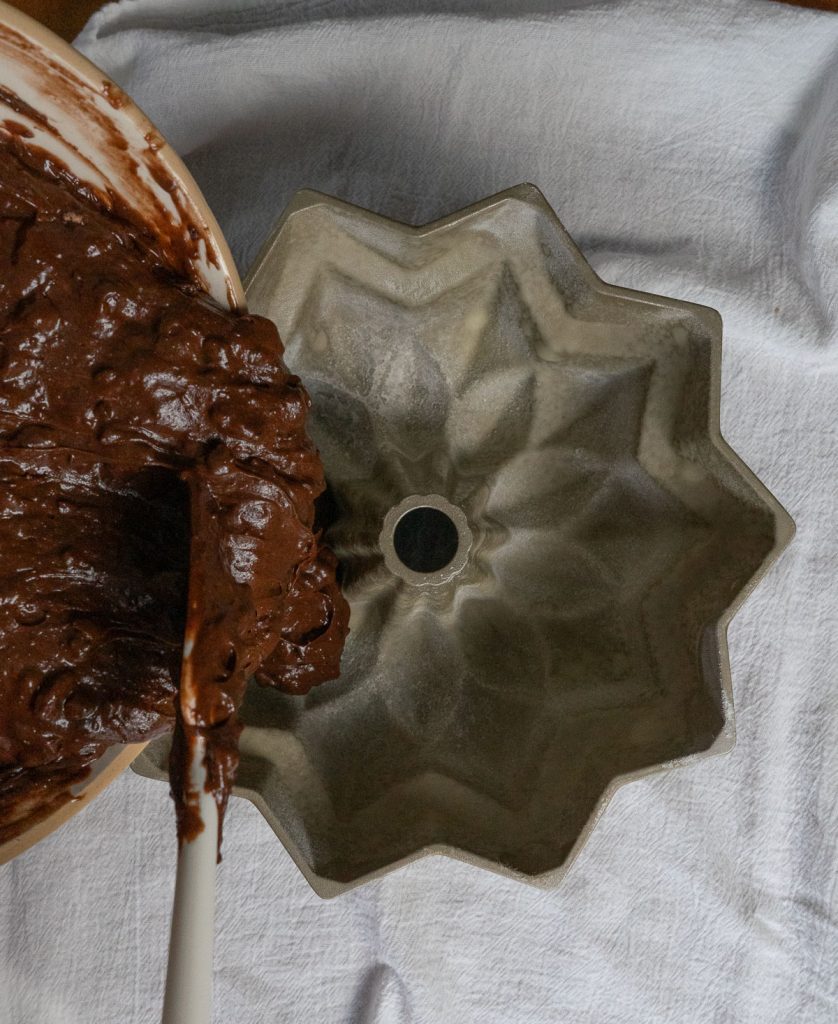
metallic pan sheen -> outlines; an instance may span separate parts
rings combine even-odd
[[[257,262],[247,287],[248,307],[277,321],[290,362],[313,394],[312,433],[321,449],[332,494],[329,538],[342,560],[353,619],[341,677],[301,700],[254,687],[246,703],[239,792],[257,804],[319,894],[330,895],[423,853],[442,853],[546,885],[560,879],[618,784],[680,760],[730,749],[733,733],[726,626],[734,610],[793,534],[791,519],[721,439],[719,428],[720,317],[708,308],[612,287],[597,279],[534,186],[519,186],[425,228],[407,227],[310,191],[298,194]],[[457,530],[456,551],[445,568],[423,574],[401,564],[391,536],[404,511],[426,504],[447,512]],[[143,770],[160,775],[166,751],[158,746],[142,757]]]

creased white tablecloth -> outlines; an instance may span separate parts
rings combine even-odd
[[[186,159],[219,219],[243,272],[293,191],[309,185],[407,221],[424,222],[524,179],[537,183],[605,280],[708,303],[726,318],[722,421],[727,437],[794,515],[798,538],[736,619],[730,635],[739,742],[733,755],[626,787],[617,795],[567,881],[555,892],[540,892],[440,858],[424,861],[329,903],[315,897],[256,810],[236,799],[230,811],[219,884],[215,1021],[227,1024],[542,1024],[834,1024],[838,1019],[838,281],[838,17],[755,0],[472,0],[329,0],[225,3],[220,0],[122,0],[93,17],[78,44],[137,100]],[[174,868],[174,820],[164,786],[125,773],[90,809],[0,873],[0,1020],[5,1024],[105,1024],[156,1021],[160,1008]]]

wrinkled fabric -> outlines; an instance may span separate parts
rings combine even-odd
[[[238,798],[230,807],[219,883],[214,1021],[259,1024],[316,1020],[325,1024],[675,1024],[830,1024],[838,1019],[838,731],[836,606],[838,599],[838,16],[754,0],[474,0],[346,0],[263,2],[135,0],[109,5],[89,23],[78,44],[138,101],[185,159],[214,209],[243,272],[296,188],[314,187],[402,220],[422,223],[524,180],[538,184],[599,274],[608,281],[712,305],[725,317],[722,426],[728,439],[797,520],[797,539],[735,617],[730,636],[738,741],[733,754],[631,784],[618,791],[566,881],[555,891],[539,891],[449,860],[429,858],[327,903],[316,898],[256,809]],[[76,819],[0,872],[0,1019],[18,1024],[105,1024],[159,1019],[175,857],[171,806],[164,787],[128,772]]]

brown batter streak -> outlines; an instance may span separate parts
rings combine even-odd
[[[321,462],[305,431],[309,395],[282,362],[282,345],[270,321],[222,310],[169,264],[149,233],[99,205],[89,191],[74,188],[69,175],[15,137],[0,138],[0,831],[0,842],[61,803],[110,744],[146,740],[176,726],[170,774],[181,840],[201,827],[185,772],[194,737],[206,737],[209,785],[223,814],[237,765],[238,710],[249,678],[299,694],[337,674],[349,613],[335,581],[336,560],[314,534],[314,502],[324,485]],[[194,641],[186,669],[195,685],[179,690],[184,636]]]

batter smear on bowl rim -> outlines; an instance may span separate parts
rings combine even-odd
[[[225,311],[178,272],[155,245],[154,232],[108,208],[55,161],[11,136],[0,140],[0,843],[62,804],[110,744],[147,740],[175,726],[170,777],[181,839],[201,826],[184,769],[196,738],[205,740],[207,777],[222,818],[237,766],[238,711],[248,678],[298,694],[338,674],[349,611],[336,583],[334,557],[314,533],[314,502],[325,486],[319,455],[305,432],[309,395],[282,362],[282,346],[273,324],[261,317]],[[179,687],[185,640],[188,687]]]

